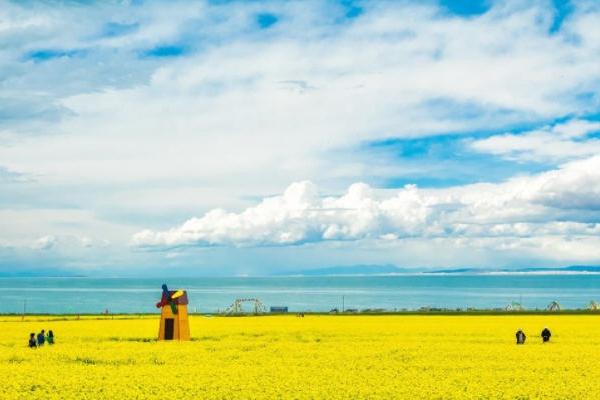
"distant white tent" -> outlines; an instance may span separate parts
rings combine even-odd
[[[505,307],[506,312],[507,311],[524,311],[525,309],[521,303],[519,302],[514,301],[510,303]]]

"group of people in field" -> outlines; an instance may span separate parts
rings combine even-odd
[[[526,335],[522,329],[518,329],[516,333],[516,344],[524,344],[526,339]],[[541,336],[543,343],[549,342],[551,335],[551,333],[547,326],[542,331],[540,336]]]
[[[50,345],[54,345],[54,335],[52,330],[48,331],[47,335],[45,334],[45,330],[42,329],[37,335],[37,337],[35,333],[30,333],[29,342],[29,347],[34,348],[42,346],[46,343]],[[526,335],[522,329],[518,329],[516,333],[516,344],[524,344],[526,339]],[[549,342],[551,335],[551,333],[547,326],[542,331],[540,335],[544,343]],[[296,315],[299,316],[304,317],[304,313]]]
[[[30,348],[35,348],[43,346],[46,343],[50,345],[54,345],[54,335],[52,330],[49,330],[47,334],[43,328],[37,335],[37,337],[35,333],[30,333],[29,342],[28,344]]]

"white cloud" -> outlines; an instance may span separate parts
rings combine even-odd
[[[101,186],[105,196],[86,200],[80,207],[114,211],[144,210],[150,213],[168,213],[193,207],[240,206],[240,198],[271,193],[291,181],[309,179],[330,190],[338,190],[348,182],[367,179],[369,174],[380,174],[382,179],[399,172],[392,166],[376,168],[365,159],[330,159],[335,150],[354,148],[370,140],[476,130],[582,112],[594,105],[577,96],[581,91],[596,91],[599,78],[595,37],[597,27],[580,28],[596,10],[576,12],[564,22],[563,31],[549,36],[552,11],[539,2],[525,8],[499,4],[485,15],[464,19],[442,14],[435,7],[389,3],[367,6],[363,15],[347,24],[332,23],[330,16],[340,12],[322,13],[323,3],[275,5],[272,11],[283,15],[275,31],[263,35],[252,26],[255,7],[232,5],[226,9],[184,5],[166,14],[160,4],[136,9],[143,15],[127,16],[109,6],[82,13],[64,8],[73,31],[61,32],[65,22],[57,9],[46,15],[44,25],[55,27],[37,40],[10,47],[13,60],[34,47],[43,48],[59,43],[67,33],[78,41],[69,45],[90,49],[86,57],[41,63],[17,62],[21,77],[13,76],[5,83],[19,93],[39,93],[41,86],[67,114],[43,130],[52,136],[24,138],[10,134],[11,146],[0,146],[0,158],[5,167],[41,178],[41,184],[51,187]],[[138,50],[178,39],[203,48],[179,58],[152,61],[137,59]],[[138,22],[139,29],[123,37],[99,38],[98,33],[106,21]],[[290,89],[289,81],[306,81],[307,90]],[[208,37],[203,41],[191,27],[200,25]],[[105,53],[106,47],[116,46],[123,52]],[[64,72],[77,73],[66,85]],[[210,17],[232,15],[216,24]],[[117,62],[122,68],[97,69]],[[23,31],[14,30],[13,41]]]
[[[107,247],[110,243],[104,239],[100,240],[84,236],[64,235],[60,236],[50,235],[46,235],[35,240],[31,246],[32,249],[41,250],[48,250],[53,249],[64,250],[66,249],[71,250],[77,247],[77,250],[84,249],[90,249],[95,247],[100,248]],[[18,248],[18,243],[13,243],[13,248]]]
[[[60,181],[76,179],[78,174],[98,180],[116,179],[131,181],[153,178],[181,177],[207,179],[206,171],[238,176],[236,184],[275,166],[284,167],[278,185],[290,179],[310,178],[321,172],[323,157],[315,152],[356,145],[367,140],[476,129],[524,120],[551,118],[585,109],[590,105],[577,99],[582,86],[594,91],[599,77],[593,42],[574,45],[564,34],[547,35],[552,11],[540,6],[514,9],[499,6],[485,15],[467,20],[440,16],[434,7],[389,4],[371,7],[353,23],[333,26],[325,16],[315,17],[317,7],[282,6],[277,11],[289,16],[276,33],[262,39],[257,33],[240,36],[196,54],[161,63],[151,74],[148,82],[124,89],[118,84],[100,91],[84,88],[55,100],[73,114],[52,129],[65,134],[6,149],[0,154],[9,167],[28,172],[40,172]],[[216,13],[210,7],[182,7],[175,17],[187,21]],[[254,8],[235,7],[235,14],[249,26]],[[298,92],[281,83],[300,79],[313,89]],[[151,26],[162,26],[161,11],[152,6]],[[576,13],[564,26],[575,29],[583,17]],[[140,46],[139,31],[125,36]],[[163,37],[157,33],[153,41],[160,43]],[[464,107],[476,109],[464,116]],[[185,37],[186,31],[177,28],[172,28]],[[594,34],[584,30],[581,35]]]
[[[46,235],[36,240],[32,246],[32,248],[39,250],[50,250],[56,245],[57,241],[56,237],[50,235]]]
[[[575,119],[561,124],[557,124],[550,129],[550,131],[559,135],[574,138],[585,136],[591,133],[600,131],[600,122],[595,122]]]
[[[166,231],[145,230],[133,235],[133,244],[142,247],[161,247],[231,245],[236,246],[290,245],[335,240],[391,239],[413,237],[425,238],[448,237],[466,238],[556,236],[600,236],[600,224],[595,223],[600,211],[600,156],[564,165],[559,169],[533,176],[516,178],[500,184],[482,184],[435,190],[422,190],[410,185],[401,190],[390,193],[378,193],[365,184],[354,184],[340,197],[320,197],[315,185],[307,181],[292,184],[281,195],[268,198],[240,213],[232,213],[219,209],[210,211],[200,218],[192,218],[180,226]],[[585,210],[594,215],[592,221],[585,221]]]
[[[545,127],[532,131],[516,134],[508,134],[496,135],[483,139],[471,141],[470,146],[475,150],[500,156],[508,159],[522,161],[561,161],[592,156],[600,153],[600,140],[595,138],[588,138],[587,135],[600,131],[600,122],[594,122],[576,119],[563,123]]]
[[[559,219],[547,221],[549,208],[556,211],[573,232],[589,232],[584,223],[598,201],[571,188],[595,181],[596,177],[569,173],[574,165],[536,177],[434,191],[408,187],[392,195],[363,185],[353,186],[343,197],[321,197],[312,184],[302,183],[256,206],[248,206],[291,182],[314,181],[324,193],[337,193],[350,182],[409,176],[411,168],[357,155],[369,141],[493,129],[597,112],[599,85],[600,13],[596,6],[576,7],[557,33],[549,34],[553,13],[547,2],[498,2],[486,14],[463,19],[443,12],[435,6],[401,2],[370,2],[358,18],[340,23],[344,10],[327,2],[227,3],[155,2],[129,8],[98,3],[89,7],[4,4],[0,5],[0,77],[4,87],[0,101],[0,178],[35,177],[35,182],[19,182],[0,193],[4,241],[23,244],[52,231],[57,237],[106,238],[116,245],[126,243],[142,222],[154,230],[136,236],[136,243],[147,246],[212,245],[256,246],[328,241],[396,242],[421,237],[500,235],[562,232]],[[508,157],[541,157],[563,160],[597,154],[596,141],[585,136],[589,127],[581,119],[531,135],[518,148],[504,139],[479,144],[481,151]],[[186,49],[182,56],[162,59],[144,57],[144,51],[163,45],[180,45]],[[256,30],[255,13],[266,9],[281,17],[269,31]],[[38,62],[27,58],[33,51],[51,50],[80,52]],[[172,221],[192,215],[193,209],[205,215],[171,231],[164,230]],[[127,34],[101,34],[108,23],[134,26]],[[244,213],[223,212],[245,208]],[[1,110],[11,110],[7,119]]]

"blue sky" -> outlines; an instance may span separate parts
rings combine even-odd
[[[53,269],[89,274],[191,273],[200,275],[260,274],[334,265],[385,264],[412,267],[481,267],[548,266],[599,263],[600,227],[600,134],[599,5],[593,1],[430,1],[422,2],[316,1],[312,2],[158,1],[59,3],[6,1],[0,5],[0,252],[0,270]]]

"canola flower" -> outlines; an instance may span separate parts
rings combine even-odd
[[[462,399],[600,399],[600,319],[595,315],[512,316],[308,316],[302,318],[279,316],[231,318],[194,316],[190,318],[192,338],[190,342],[157,342],[158,317],[134,317],[119,319],[84,318],[80,319],[0,317],[0,372],[2,379],[0,399]],[[55,331],[56,345],[27,349],[28,334],[43,329]],[[528,335],[525,346],[514,345],[514,332],[520,326]],[[538,334],[546,324],[554,333],[549,344],[542,344]]]

